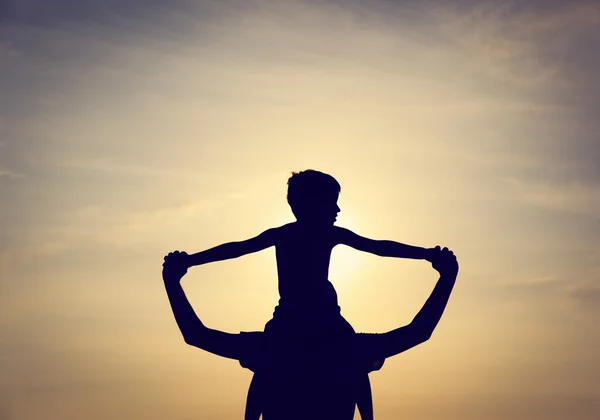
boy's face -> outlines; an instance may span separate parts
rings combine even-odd
[[[321,226],[326,226],[333,225],[337,218],[337,214],[341,211],[337,203],[339,194],[335,193],[330,193],[317,196],[311,201],[306,204],[302,219],[311,224]]]

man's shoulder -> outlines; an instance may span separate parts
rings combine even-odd
[[[288,360],[294,360],[295,365],[305,363],[307,368],[338,363],[350,363],[353,369],[363,373],[367,373],[379,370],[383,366],[385,358],[381,357],[378,350],[381,345],[382,334],[368,334],[360,333],[333,338],[326,338],[315,336],[311,340],[300,334],[296,336],[282,335],[270,335],[263,332],[241,332],[240,337],[241,355],[239,361],[242,366],[255,372],[270,369],[277,364],[284,368]],[[315,344],[320,344],[322,351],[314,353]]]

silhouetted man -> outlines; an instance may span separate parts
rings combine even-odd
[[[263,379],[260,388],[263,420],[323,419],[332,420],[352,420],[362,378],[371,371],[380,369],[386,358],[396,355],[428,340],[431,336],[443,313],[457,277],[458,263],[452,251],[436,247],[430,258],[433,268],[440,272],[440,277],[431,295],[410,324],[382,334],[334,334],[309,338],[292,334],[286,335],[270,335],[263,332],[232,334],[208,328],[198,318],[186,297],[179,282],[188,269],[177,262],[177,258],[167,259],[163,266],[163,277],[166,289],[176,321],[187,343],[223,357],[237,360],[245,367],[261,375]]]

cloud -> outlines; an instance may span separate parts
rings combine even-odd
[[[578,302],[587,307],[596,308],[600,308],[600,274],[599,272],[597,283],[595,286],[591,285],[587,287],[582,287],[576,288],[570,291],[570,296]]]
[[[170,170],[150,167],[150,166],[119,164],[107,160],[80,159],[76,160],[67,160],[56,163],[56,166],[70,169],[115,174],[119,174],[144,177],[155,176],[174,178],[194,178],[198,177],[198,173],[190,173],[179,170]]]
[[[564,2],[558,7],[544,7],[540,5],[528,9],[513,2],[488,1],[475,3],[453,2],[441,3],[432,8],[430,12],[438,21],[442,32],[450,43],[459,48],[480,69],[493,77],[521,88],[535,89],[558,84],[569,84],[573,82],[564,78],[564,69],[572,54],[574,49],[578,49],[578,38],[600,24],[600,2]]]
[[[548,304],[567,313],[580,315],[586,318],[589,314],[586,310],[600,310],[600,244],[595,238],[592,244],[567,241],[560,247],[552,251],[544,251],[539,245],[534,249],[530,250],[527,256],[528,264],[523,268],[514,272],[511,280],[496,283],[498,290],[507,293],[511,300],[520,301],[529,304],[534,300],[541,304]],[[549,248],[556,248],[555,244]]]
[[[24,174],[13,171],[8,169],[2,168],[0,166],[0,178],[11,178],[9,179],[23,178]]]
[[[527,277],[519,280],[502,283],[506,286],[511,286],[515,285],[520,287],[524,286],[531,287],[545,287],[550,285],[554,285],[562,281],[561,279],[555,276],[551,275],[541,275],[537,276]]]
[[[0,250],[0,270],[25,263],[32,257],[49,257],[63,255],[67,252],[84,248],[106,247],[110,249],[128,249],[133,246],[153,246],[158,242],[168,244],[171,238],[184,236],[190,232],[189,226],[194,224],[205,214],[220,208],[229,200],[239,200],[240,198],[236,193],[228,197],[218,198],[206,197],[200,200],[143,210],[122,211],[100,206],[89,206],[70,211],[65,222],[58,224],[47,224],[31,229],[24,229],[20,232],[19,243],[9,244]]]
[[[175,10],[185,10],[196,3],[188,0],[175,0],[171,1],[155,0],[132,0],[128,1],[110,0],[99,2],[92,0],[80,0],[75,2],[70,0],[54,0],[50,2],[42,0],[8,0],[3,2],[3,20],[13,24],[43,26],[51,27],[75,22],[102,23],[118,20],[125,17],[143,19],[159,18]],[[204,1],[203,4],[214,3]]]
[[[569,284],[568,280],[557,274],[544,274],[542,275],[518,275],[508,280],[497,283],[497,288],[507,293],[515,299],[522,300],[530,300],[532,296],[539,298],[542,296],[567,296],[566,288]]]
[[[510,178],[505,181],[512,187],[513,191],[520,200],[526,203],[539,207],[572,214],[591,216],[600,218],[600,185],[586,185],[579,182],[559,183],[528,182],[514,178]]]
[[[565,290],[569,297],[581,307],[587,309],[600,310],[600,243],[595,248],[585,253],[584,257],[580,263],[578,269],[577,278],[572,280],[565,286]]]

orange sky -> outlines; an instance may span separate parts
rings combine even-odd
[[[597,325],[600,296],[600,191],[597,76],[591,45],[597,44],[600,9],[594,1],[532,3],[528,8],[501,2],[427,2],[427,7],[375,0],[368,8],[359,1],[175,1],[169,10],[132,0],[126,7],[110,1],[102,11],[85,1],[70,10],[12,1],[0,33],[0,125],[0,418],[12,420],[129,419],[230,419],[241,419],[251,373],[233,362],[185,345],[175,324],[160,277],[161,257],[175,248],[193,252],[248,237],[294,219],[284,199],[289,172],[313,167],[334,175],[342,185],[338,224],[364,236],[423,246],[447,245],[456,251],[462,270],[446,312],[430,342],[390,360],[372,376],[376,419],[596,419],[600,413],[600,334]],[[383,332],[411,321],[438,279],[426,262],[383,259],[341,247],[334,250],[331,275],[345,316],[358,331]],[[231,332],[261,330],[278,300],[273,249],[253,255],[192,269],[182,285],[206,325]]]

